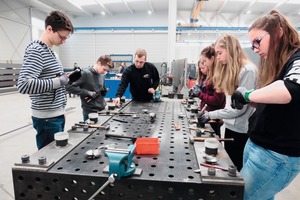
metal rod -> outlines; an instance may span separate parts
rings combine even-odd
[[[113,174],[115,173],[112,174],[109,176],[107,181],[93,194],[88,200],[90,200],[94,199],[94,197],[100,193],[107,185],[114,182],[115,180],[115,176],[116,178],[117,174]]]

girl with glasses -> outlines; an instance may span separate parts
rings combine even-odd
[[[236,108],[241,108],[244,104],[251,103],[256,105],[256,111],[249,121],[249,139],[246,145],[244,155],[244,165],[241,173],[245,182],[244,200],[264,199],[273,200],[275,195],[286,187],[299,174],[300,168],[300,107],[300,44],[299,35],[297,31],[284,15],[273,9],[271,12],[257,19],[249,29],[249,39],[253,42],[262,35],[266,34],[264,38],[260,41],[259,46],[255,47],[255,52],[261,56],[259,71],[259,76],[258,89],[250,91],[244,88],[238,88],[232,99],[232,106]]]

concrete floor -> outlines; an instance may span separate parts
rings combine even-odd
[[[19,161],[22,155],[26,154],[30,155],[37,151],[35,140],[35,131],[31,124],[31,120],[30,101],[28,95],[23,95],[16,92],[14,93],[4,94],[0,94],[0,106],[1,114],[0,119],[1,123],[0,140],[0,200],[10,200],[14,199],[14,193],[11,169],[15,162]],[[82,120],[80,101],[78,97],[68,99],[66,117],[66,124],[65,129],[67,130],[75,123]],[[299,189],[300,187],[300,174],[285,190],[284,190],[276,196],[276,200],[292,200],[299,199],[300,193]]]

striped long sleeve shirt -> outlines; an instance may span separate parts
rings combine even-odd
[[[26,48],[24,57],[23,64],[18,80],[17,86],[18,90],[21,94],[29,94],[31,101],[32,116],[38,118],[47,118],[56,117],[64,114],[64,109],[66,105],[66,91],[65,87],[60,85],[60,81],[57,77],[58,74],[63,72],[62,66],[59,60],[54,53],[45,43],[41,41],[35,40],[30,43]]]

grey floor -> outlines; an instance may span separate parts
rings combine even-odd
[[[22,95],[18,93],[10,93],[4,95],[0,93],[0,108],[1,112],[0,123],[1,126],[0,137],[0,200],[10,200],[14,199],[14,193],[11,169],[15,162],[20,160],[22,155],[26,154],[30,155],[37,151],[35,140],[35,131],[31,124],[30,101],[28,95]],[[74,123],[82,120],[80,101],[78,97],[73,98],[69,98],[67,103],[66,124],[66,130],[68,130]],[[300,199],[300,174],[285,190],[284,190],[276,196],[276,200],[293,200]]]

